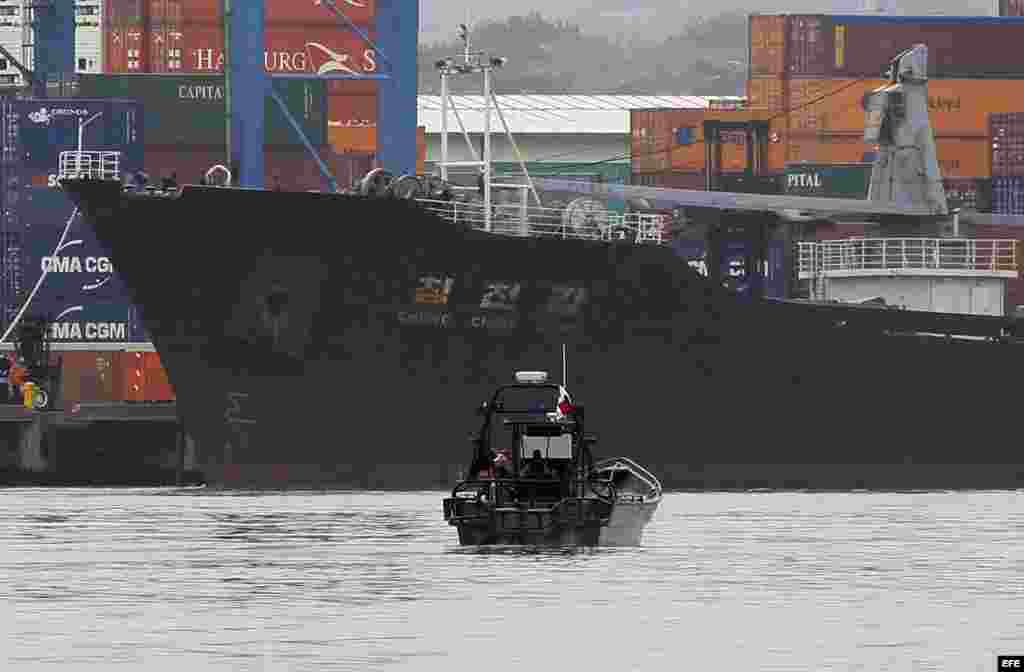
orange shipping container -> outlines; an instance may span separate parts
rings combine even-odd
[[[695,129],[694,133],[699,134],[705,114],[704,109],[665,109],[661,110],[639,110],[631,112],[631,143],[632,171],[639,173],[655,173],[670,169],[673,164],[673,157],[678,149],[684,153],[693,146],[677,145],[677,132],[679,128],[690,127]],[[703,158],[699,164],[703,168]],[[699,149],[701,156],[704,150]]]
[[[702,125],[697,130],[696,141],[688,145],[676,145],[671,152],[671,170],[686,172],[703,170],[705,166],[705,145]],[[721,146],[721,171],[726,172],[742,171],[746,168],[747,162],[745,135],[741,131],[723,132]],[[783,170],[786,160],[786,136],[785,132],[776,131],[768,143],[768,171]]]
[[[116,352],[76,351],[60,352],[62,363],[61,397],[63,405],[67,409],[79,402],[121,401],[122,379],[120,366],[122,353]]]
[[[931,79],[928,83],[929,108],[931,123],[936,136],[971,135],[987,135],[987,117],[990,112],[1024,110],[1024,88],[1018,80],[968,79]],[[790,79],[788,86],[788,103],[790,112],[790,127],[795,132],[862,132],[865,119],[862,103],[863,95],[886,83],[882,80],[831,79]]]
[[[749,23],[750,37],[750,75],[756,77],[770,75],[782,75],[785,70],[785,53],[786,17],[777,15],[752,15]]]
[[[805,161],[819,163],[847,163],[864,161],[866,153],[874,151],[876,147],[863,142],[860,136],[850,135],[818,135],[805,136],[790,135],[787,152],[787,162]],[[936,150],[940,169],[944,177],[984,177],[989,175],[988,140],[985,138],[936,137]]]
[[[364,152],[371,153],[376,151],[377,143],[377,129],[373,127],[350,127],[330,126],[328,130],[329,143],[335,152],[341,153],[356,152]]]
[[[786,80],[776,77],[750,78],[747,83],[747,95],[751,108],[763,108],[773,112],[777,112],[787,109],[786,98]]]

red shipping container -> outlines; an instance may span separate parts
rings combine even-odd
[[[60,352],[62,363],[61,396],[65,409],[70,409],[76,403],[81,402],[122,401],[123,379],[121,368],[121,352],[76,351]]]
[[[104,32],[104,71],[110,73],[147,72],[149,67],[148,59],[149,55],[149,37],[141,24],[122,24],[109,26]]]
[[[781,15],[751,15],[748,24],[750,47],[749,52],[750,76],[755,77],[774,76],[778,77],[785,73],[786,16]]]
[[[264,0],[266,25],[294,24],[313,25],[339,25],[343,23],[331,9],[316,0]],[[222,22],[221,0],[180,0],[185,24],[210,24]],[[357,24],[368,24],[375,16],[375,0],[335,0],[336,5],[347,18]],[[154,4],[166,0],[148,0]]]
[[[146,399],[145,387],[144,352],[123,352],[119,353],[119,371],[121,378],[121,388],[124,401],[140,402]]]
[[[174,390],[163,367],[158,352],[145,352],[143,358],[144,397],[146,401],[171,401],[176,398]]]
[[[268,72],[298,72],[319,74],[336,73],[372,74],[377,72],[379,66],[375,52],[358,36],[341,26],[306,26],[301,27],[270,27],[265,34],[265,66]],[[182,30],[182,72],[210,73],[223,71],[224,59],[224,36],[220,26],[185,25]]]
[[[961,21],[942,20],[938,17],[924,17],[919,21],[903,20],[835,23],[835,77],[881,76],[892,58],[915,44],[922,43],[928,47],[928,71],[932,77],[1021,77],[1024,72],[1024,56],[1020,55],[1019,45],[1024,35],[1024,23],[1019,20],[1002,21],[986,17],[971,17]]]
[[[821,15],[797,15],[789,17],[787,33],[788,41],[787,58],[788,64],[787,71],[790,76],[807,76],[811,75],[826,76],[832,73],[832,56],[834,43],[831,17]]]
[[[328,95],[328,128],[355,128],[377,127],[377,95]]]

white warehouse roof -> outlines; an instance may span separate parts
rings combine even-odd
[[[513,134],[630,134],[630,109],[707,109],[708,98],[693,96],[574,95],[496,95],[499,106]],[[482,133],[484,128],[483,95],[452,95],[455,107],[468,133]],[[441,95],[418,95],[418,124],[426,127],[426,133],[441,133]],[[450,134],[462,132],[450,106],[448,112],[448,126]],[[492,110],[491,121],[492,132],[503,133],[501,120]]]

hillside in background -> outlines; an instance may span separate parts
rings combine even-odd
[[[680,2],[676,0],[560,0],[556,3],[546,0],[519,0],[512,11],[505,0],[475,0],[471,3],[457,3],[450,0],[420,0],[421,38],[424,43],[433,43],[453,36],[458,23],[469,21],[476,23],[491,20],[503,21],[512,12],[523,15],[539,11],[552,21],[564,20],[578,26],[588,35],[603,36],[618,42],[643,41],[659,43],[676,34],[695,17],[715,15],[719,13],[781,12],[802,13],[829,12],[847,12],[863,5],[862,0],[833,0],[823,3],[818,0],[717,0],[713,2]],[[878,6],[897,14],[944,14],[989,15],[995,13],[996,0],[875,0]]]
[[[589,33],[576,24],[565,20],[551,20],[538,13],[475,24],[471,37],[473,45],[509,59],[497,77],[496,88],[499,93],[566,93],[736,95],[742,88],[745,72],[747,21],[745,13],[733,12],[707,18],[697,17],[689,19],[678,32],[659,42]],[[420,45],[420,93],[439,93],[439,79],[434,65],[441,57],[458,55],[463,45],[453,39],[447,43]],[[478,79],[462,78],[453,82],[455,92],[476,92],[480,85]]]

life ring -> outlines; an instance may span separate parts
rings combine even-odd
[[[391,195],[398,199],[407,200],[413,200],[419,196],[423,190],[419,179],[413,175],[403,175],[390,182],[389,189]]]
[[[386,195],[389,187],[394,178],[393,174],[382,168],[376,168],[367,173],[360,182],[359,187],[359,192],[362,196],[375,197],[380,197]]]

